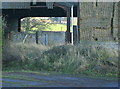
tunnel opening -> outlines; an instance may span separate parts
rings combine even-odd
[[[17,35],[13,37],[14,41],[26,43],[33,43],[45,45],[54,45],[65,44],[65,34],[67,30],[67,17],[24,17],[26,18],[21,18],[20,21],[20,32],[19,30],[17,31],[21,33],[15,34]],[[78,18],[74,17],[74,26],[77,26],[77,19]],[[70,30],[70,34],[72,31],[73,30]]]
[[[24,36],[20,38],[23,38],[23,44],[26,40],[26,42],[30,42],[44,45],[54,45],[61,44],[65,43],[65,32],[67,29],[67,24],[66,26],[67,22],[66,17],[24,17],[26,18],[22,18],[21,21],[21,33],[18,35]]]
[[[7,16],[6,20],[8,23],[8,25],[6,29],[10,28],[9,29],[10,33],[12,31],[17,31],[18,29],[18,32],[21,32],[21,19],[27,17],[52,17],[50,18],[54,17],[65,18],[66,16],[67,21],[65,37],[65,42],[67,43],[71,43],[71,32],[70,34],[71,26],[71,10],[70,10],[71,8],[70,3],[59,3],[55,2],[52,9],[48,8],[47,3],[45,2],[38,2],[36,3],[30,2],[30,6],[26,7],[28,8],[22,9],[23,8],[27,6],[16,7],[19,9],[14,9],[10,7],[8,7],[12,9],[3,9],[2,11],[4,16]],[[73,17],[77,17],[78,16],[77,13],[77,6],[74,6],[73,9]],[[16,3],[15,4],[16,6]],[[22,6],[22,3],[21,4]],[[14,23],[16,24],[13,24]]]

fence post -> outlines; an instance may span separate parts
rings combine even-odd
[[[47,34],[45,34],[45,45],[48,45],[48,41]]]
[[[40,43],[39,42],[38,37],[38,31],[36,31],[36,44]]]

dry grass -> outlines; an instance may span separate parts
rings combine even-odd
[[[4,51],[6,52],[4,56],[4,64],[3,62],[4,67],[3,69],[12,69],[31,70],[37,70],[43,71],[41,70],[49,71],[53,71],[69,73],[86,73],[87,70],[87,74],[90,73],[94,72],[94,74],[97,73],[104,73],[102,74],[111,73],[116,73],[118,72],[117,67],[118,69],[118,50],[113,48],[106,48],[110,45],[106,44],[107,45],[101,45],[97,43],[95,44],[88,42],[83,42],[80,44],[75,46],[71,45],[64,45],[53,47],[51,48],[40,45],[32,44],[25,44],[19,43],[15,44],[11,43],[9,47]],[[8,61],[9,60],[11,61]]]
[[[42,45],[32,44],[15,43],[7,42],[6,41],[7,45],[5,43],[3,50],[3,63],[7,64],[8,63],[14,61],[18,61],[18,60],[23,62],[28,59],[35,59],[39,57],[42,53],[44,51],[48,49],[49,48]]]

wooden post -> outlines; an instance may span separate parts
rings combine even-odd
[[[45,45],[48,45],[48,41],[47,34],[45,34]]]
[[[65,38],[66,43],[70,43],[71,39],[70,38],[70,18],[71,10],[68,6],[67,11],[67,27],[66,36],[66,40]]]
[[[36,44],[40,43],[39,42],[38,35],[38,31],[36,31]]]

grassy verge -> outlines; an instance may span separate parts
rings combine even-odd
[[[118,80],[118,76],[117,78],[115,74],[115,77],[112,73],[112,75],[104,75],[98,74],[100,73],[93,75],[95,76],[91,75],[90,76],[90,71],[86,76],[86,73],[77,74],[73,74],[60,72],[51,71],[53,72],[43,71],[36,71],[22,70],[21,71],[15,70],[14,71],[12,70],[10,71],[4,71],[3,74],[3,78],[18,79],[24,80],[28,80],[28,82],[30,78],[31,81],[36,81],[36,79],[27,77],[20,75],[9,75],[9,72],[10,74],[14,73],[12,74],[16,73],[25,74],[30,74],[39,75],[48,76],[52,75],[53,77],[53,75],[57,76],[61,75],[59,76],[63,76],[66,77],[64,76],[71,77],[77,77],[80,78],[78,77],[83,78],[93,78],[97,79],[95,78],[100,79],[105,79],[114,80]],[[8,74],[8,75],[4,75],[4,74]]]
[[[6,54],[4,54],[3,69],[3,71],[39,71],[37,72],[44,71],[49,73],[54,72],[55,72],[67,74],[81,74],[93,76],[102,76],[117,77],[118,71],[118,50],[111,48],[106,48],[107,45],[94,44],[83,42],[83,43],[80,44],[75,46],[71,45],[66,45],[58,46],[50,48],[46,48],[45,46],[32,44],[20,44],[22,43],[15,44],[11,43],[9,47],[4,47],[8,49],[6,50],[4,50]]]
[[[2,55],[2,23],[3,25],[2,21],[2,17],[0,17],[0,55]]]

